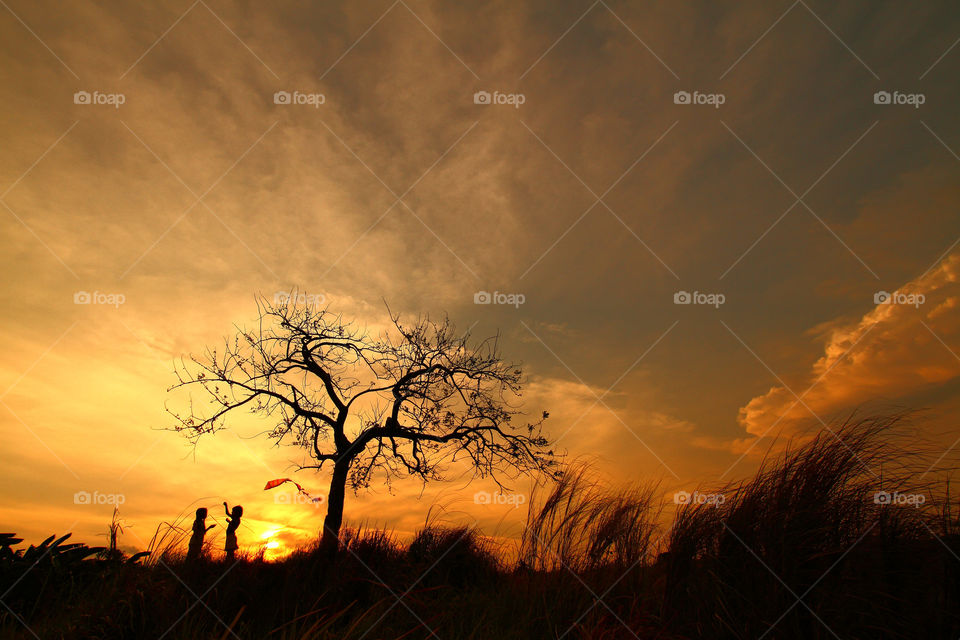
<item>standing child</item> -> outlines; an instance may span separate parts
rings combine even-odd
[[[241,505],[235,505],[231,511],[229,508],[227,502],[223,502],[228,523],[226,534],[225,552],[227,560],[233,560],[238,546],[236,532],[240,525],[243,509]]]
[[[215,525],[205,526],[205,520],[208,514],[208,509],[201,507],[196,510],[195,519],[193,526],[193,533],[190,539],[188,548],[187,559],[190,562],[194,562],[199,559],[202,549],[205,532],[215,527]]]

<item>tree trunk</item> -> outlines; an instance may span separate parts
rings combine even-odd
[[[343,517],[345,491],[350,461],[349,459],[341,459],[336,462],[331,480],[327,503],[327,513],[324,520],[323,532],[321,540],[321,549],[333,555],[339,548],[339,535]]]

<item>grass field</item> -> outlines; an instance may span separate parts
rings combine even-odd
[[[209,560],[189,566],[173,547],[136,560],[63,542],[26,550],[4,547],[0,568],[4,608],[0,612],[0,638],[112,638],[441,639],[802,638],[956,638],[960,633],[960,538],[947,484],[924,474],[929,463],[896,416],[844,423],[806,443],[767,459],[753,478],[710,491],[723,498],[682,506],[669,524],[662,525],[660,494],[653,487],[609,488],[597,482],[586,467],[573,467],[532,503],[518,558],[509,560],[478,530],[427,525],[406,543],[381,530],[346,531],[340,553],[331,559],[314,547],[300,549],[279,563],[246,556],[231,564]]]

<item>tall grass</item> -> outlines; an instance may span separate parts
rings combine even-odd
[[[845,421],[819,433],[812,441],[766,460],[752,479],[716,489],[725,499],[719,504],[688,504],[678,511],[669,535],[663,613],[670,625],[709,637],[757,637],[776,623],[775,637],[833,637],[833,633],[905,634],[906,638],[921,628],[940,629],[940,623],[955,625],[957,620],[945,608],[933,607],[910,611],[904,604],[923,599],[926,578],[943,579],[934,563],[949,560],[944,531],[935,513],[946,504],[934,483],[921,481],[929,462],[923,446],[908,429],[904,414]],[[889,495],[923,496],[923,505],[886,504]],[[955,576],[960,562],[949,570]]]
[[[663,506],[657,485],[639,485],[613,490],[604,486],[588,464],[576,463],[564,471],[557,481],[544,494],[542,485],[529,502],[527,521],[521,540],[520,557],[525,566],[534,570],[549,571],[564,568],[583,571],[603,566],[628,567],[648,559],[654,551],[658,530],[657,522]]]

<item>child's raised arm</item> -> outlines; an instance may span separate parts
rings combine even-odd
[[[231,515],[229,510],[227,502],[225,501],[223,504],[225,509],[225,513],[228,517]]]

